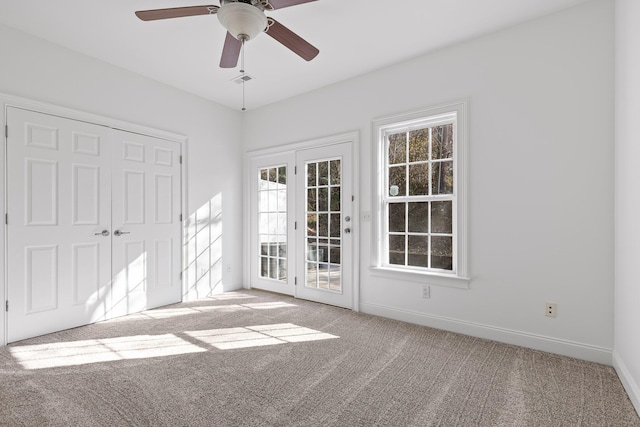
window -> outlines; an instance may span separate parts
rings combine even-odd
[[[464,156],[464,130],[463,121],[464,103],[452,105],[376,121],[374,125],[377,153],[377,187],[374,192],[377,206],[374,215],[374,235],[378,244],[374,249],[374,267],[391,272],[411,273],[423,278],[428,275],[456,278],[464,278],[466,271],[464,224]]]
[[[287,200],[286,165],[276,167],[259,169],[258,198],[258,207],[259,223],[258,228],[260,263],[260,277],[283,281],[287,280],[286,264],[287,260]]]

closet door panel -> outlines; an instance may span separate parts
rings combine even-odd
[[[106,300],[111,278],[111,238],[102,234],[103,229],[110,234],[111,214],[110,209],[111,153],[103,149],[109,137],[109,130],[104,127],[11,107],[7,109],[8,136],[7,141],[7,207],[9,223],[7,228],[8,286],[8,338],[10,342],[105,319]]]
[[[113,183],[112,187],[113,225],[113,273],[114,315],[121,315],[181,301],[180,259],[180,144],[142,135],[113,130]],[[139,292],[144,288],[144,298]]]

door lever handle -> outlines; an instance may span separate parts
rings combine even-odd
[[[96,235],[100,235],[106,237],[110,235],[109,231],[105,229],[106,230],[102,230],[104,231],[97,233],[93,233]]]
[[[113,232],[114,236],[118,237],[125,234],[130,234],[130,232],[125,232],[118,230],[117,230]]]

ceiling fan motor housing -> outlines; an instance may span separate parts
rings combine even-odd
[[[250,40],[262,32],[267,28],[267,18],[262,10],[250,4],[239,2],[225,3],[218,10],[218,19],[222,25],[234,37],[239,40]]]

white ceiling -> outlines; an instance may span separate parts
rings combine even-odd
[[[246,44],[245,69],[254,79],[246,84],[246,102],[249,110],[381,68],[451,44],[579,4],[586,0],[319,0],[267,13],[317,47],[321,52],[312,62],[306,62],[268,36],[262,34]],[[0,0],[0,23],[43,38],[74,50],[236,109],[242,106],[242,87],[231,80],[239,75],[239,69],[222,69],[218,66],[225,36],[225,32],[215,16],[199,16],[148,22],[141,21],[133,13],[138,10],[208,4],[197,0],[111,0],[107,2],[95,0]],[[210,4],[219,5],[218,0],[213,0]]]

